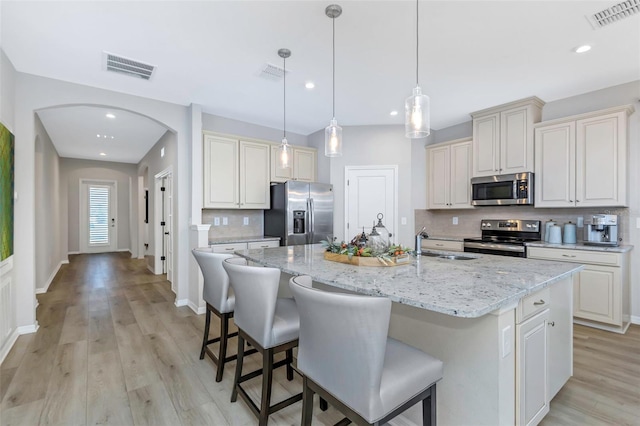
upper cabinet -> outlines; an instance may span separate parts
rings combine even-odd
[[[297,180],[311,182],[316,182],[317,149],[313,148],[295,146],[291,145],[291,160],[290,167],[282,168],[279,165],[279,159],[280,153],[279,149],[280,145],[271,145],[271,182],[284,182],[288,180]]]
[[[633,107],[629,105],[565,118],[542,123],[535,126],[535,207],[601,207],[628,206],[627,191],[628,116],[633,112]]]
[[[470,139],[461,139],[427,147],[427,166],[428,170],[427,185],[427,209],[454,209],[471,208],[470,180],[472,152],[472,143]]]
[[[213,135],[205,134],[203,151],[204,157],[203,171],[204,177],[203,185],[204,189],[203,208],[247,209],[268,209],[270,205],[270,192],[269,188],[270,168],[270,144],[226,138]]]
[[[532,172],[534,168],[533,141],[533,124],[540,121],[543,101],[536,97],[525,99],[472,113],[473,123],[473,166],[472,177],[528,172]]]

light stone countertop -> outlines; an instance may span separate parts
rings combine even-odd
[[[584,243],[572,244],[553,244],[545,242],[529,242],[524,244],[529,247],[553,248],[560,249],[566,249],[577,250],[592,251],[609,252],[624,253],[632,250],[634,246],[630,245],[608,246],[603,246],[585,245]]]
[[[535,292],[580,270],[584,266],[569,263],[467,253],[451,253],[475,258],[471,260],[452,260],[423,256],[417,259],[412,259],[410,264],[392,267],[374,267],[356,266],[324,260],[324,248],[319,244],[262,249],[242,250],[234,252],[260,265],[278,268],[283,272],[293,275],[309,275],[317,282],[362,294],[388,297],[395,302],[458,317],[477,318],[502,308],[508,308],[526,295]]]
[[[238,237],[234,237],[228,236],[230,237],[224,237],[209,239],[209,245],[231,243],[257,242],[260,241],[279,241],[281,237],[259,236]]]

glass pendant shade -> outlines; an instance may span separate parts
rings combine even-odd
[[[427,137],[430,133],[430,98],[426,95],[422,94],[420,87],[418,86],[413,89],[413,95],[407,98],[405,102],[405,127],[406,137],[413,138],[422,138]]]
[[[334,117],[330,122],[329,126],[325,128],[325,156],[330,157],[335,157],[342,156],[342,129],[337,123],[337,121]]]
[[[286,138],[283,138],[281,144],[279,148],[279,164],[280,168],[290,168],[290,157],[291,151],[290,147]]]

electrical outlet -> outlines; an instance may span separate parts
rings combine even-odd
[[[401,220],[401,225],[407,225],[407,219],[406,217],[402,217]]]
[[[453,217],[452,220],[452,224],[454,225],[458,225],[458,217]]]
[[[249,217],[243,217],[243,225],[249,225]]]
[[[223,226],[227,226],[228,224],[228,217],[223,217],[222,220],[222,224]]]
[[[510,329],[511,331],[511,326],[506,326],[502,331],[502,357],[504,358],[509,355],[512,351],[512,343]]]
[[[640,218],[639,216],[636,220],[636,226],[639,230],[640,228]]]
[[[577,217],[577,227],[581,228],[584,227],[584,218],[582,217]]]
[[[214,226],[220,226],[220,218],[218,217],[214,217]]]

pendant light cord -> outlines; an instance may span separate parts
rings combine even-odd
[[[332,46],[333,52],[333,72],[332,70],[333,76],[333,102],[332,106],[333,112],[333,117],[335,120],[335,17],[332,18],[333,36],[333,42]]]
[[[416,0],[416,86],[419,86],[418,77],[419,52],[419,19],[418,8],[419,0]]]
[[[283,89],[283,139],[286,139],[286,57],[283,57],[283,79],[284,77],[283,84],[284,88]]]

